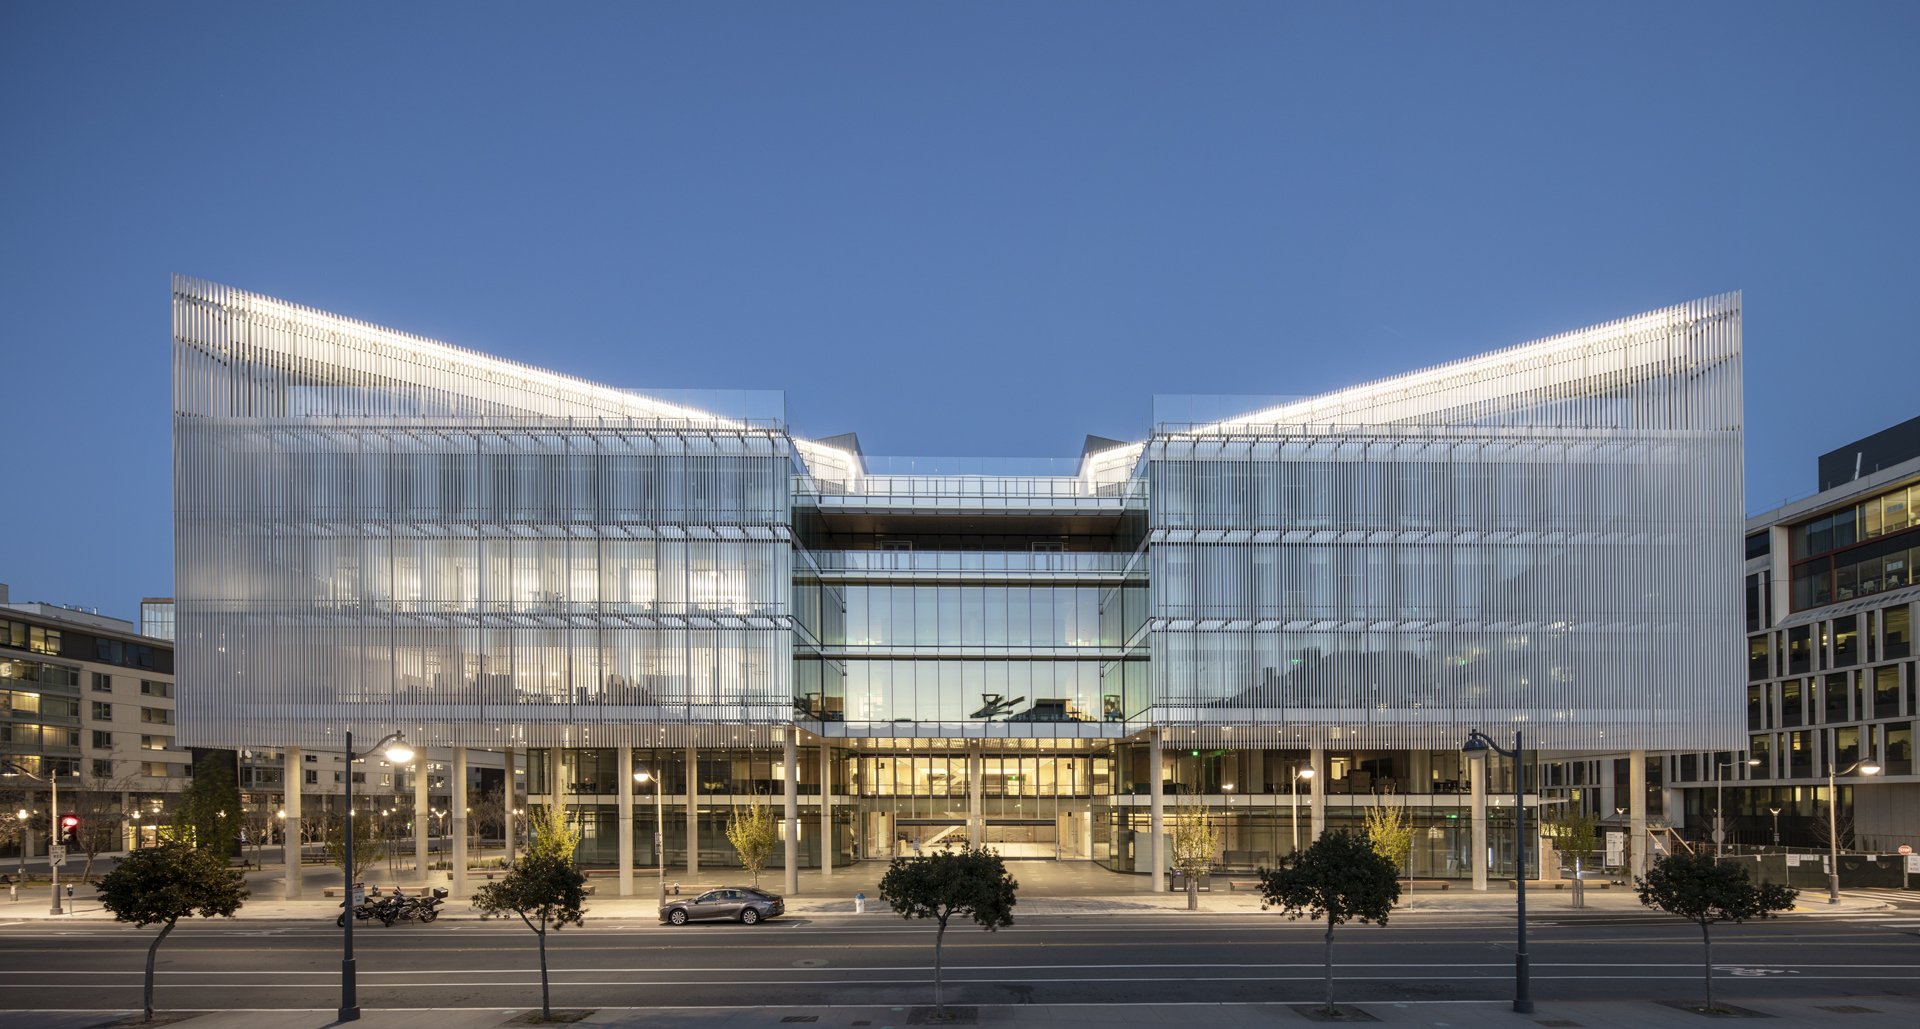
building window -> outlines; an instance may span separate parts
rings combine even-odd
[[[113,762],[109,759],[94,759],[92,763],[92,775],[98,779],[105,779],[110,778],[114,775]]]
[[[96,749],[109,750],[113,749],[112,735],[109,731],[95,730],[92,733],[92,746]]]
[[[97,721],[112,721],[112,707],[110,703],[95,701],[91,705],[92,718]]]
[[[141,722],[148,724],[172,724],[172,711],[165,709],[142,707],[141,712]]]
[[[140,692],[145,696],[168,698],[172,697],[172,684],[162,681],[142,680]]]
[[[170,766],[162,762],[145,762],[142,766],[142,771],[145,776],[153,778],[166,778],[170,776]]]
[[[91,676],[91,689],[96,692],[112,692],[112,676],[107,673],[93,672]]]
[[[1888,609],[1883,613],[1882,620],[1884,628],[1884,657],[1888,659],[1904,658],[1909,655],[1911,647],[1911,612],[1907,606],[1903,605]]]
[[[304,782],[308,785],[318,785],[318,775],[317,770],[305,770],[304,777]]]
[[[170,742],[169,738],[159,736],[143,735],[140,739],[141,748],[145,750],[165,750]]]

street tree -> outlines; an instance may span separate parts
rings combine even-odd
[[[240,872],[228,867],[228,857],[215,850],[174,842],[132,852],[98,883],[97,893],[103,907],[117,920],[144,928],[158,923],[162,928],[148,948],[144,976],[143,1021],[153,1021],[153,992],[155,957],[160,946],[180,919],[196,914],[202,917],[230,917],[240,908],[249,894]]]
[[[1270,906],[1280,908],[1291,921],[1300,917],[1327,920],[1324,941],[1326,995],[1326,1013],[1337,1016],[1333,995],[1333,945],[1335,928],[1348,921],[1384,925],[1400,894],[1397,865],[1373,847],[1368,839],[1343,829],[1325,833],[1309,847],[1285,859],[1278,868],[1260,871],[1263,910]]]
[[[1181,807],[1175,811],[1169,829],[1169,843],[1172,867],[1186,878],[1188,910],[1198,910],[1197,896],[1199,879],[1209,874],[1219,845],[1220,835],[1204,807],[1196,802]]]
[[[989,932],[1012,925],[1018,885],[998,853],[988,848],[967,846],[922,856],[894,858],[879,885],[879,895],[894,911],[909,920],[931,918],[937,921],[935,953],[935,1010],[944,1010],[942,951],[944,936],[954,915],[966,916]]]
[[[373,813],[356,813],[353,821],[353,868],[345,868],[345,820],[338,814],[327,815],[324,833],[324,848],[329,863],[342,868],[346,884],[360,882],[365,873],[386,856],[387,842]]]
[[[742,809],[736,807],[730,815],[726,828],[726,836],[752,880],[754,886],[758,888],[760,873],[779,842],[777,823],[769,805],[755,801]]]
[[[572,863],[570,856],[542,850],[525,855],[500,879],[488,884],[475,893],[472,905],[486,917],[516,914],[538,936],[543,1020],[551,1020],[550,989],[546,942],[547,932],[584,924],[586,881],[584,874]]]
[[[1574,862],[1574,884],[1572,892],[1573,907],[1585,908],[1584,881],[1581,877],[1585,857],[1593,852],[1598,843],[1599,833],[1597,821],[1583,809],[1576,808],[1544,826],[1545,834],[1552,838],[1560,851],[1572,855]]]
[[[1718,1012],[1713,992],[1711,925],[1721,921],[1741,922],[1751,918],[1765,919],[1792,907],[1799,891],[1779,884],[1756,884],[1745,867],[1736,862],[1719,860],[1709,855],[1678,853],[1661,858],[1650,868],[1646,876],[1635,880],[1636,891],[1643,904],[1693,921],[1700,927],[1703,939],[1707,1012]]]
[[[1391,863],[1396,869],[1405,868],[1407,875],[1407,892],[1411,901],[1412,883],[1411,858],[1414,830],[1410,816],[1404,807],[1383,805],[1367,809],[1363,822],[1363,830],[1372,849]]]
[[[565,809],[558,805],[537,805],[530,809],[528,817],[529,838],[527,848],[528,856],[548,856],[571,862],[581,838],[580,830],[567,816]]]
[[[183,793],[175,810],[175,824],[177,829],[188,836],[197,848],[211,850],[226,859],[236,855],[242,811],[239,792],[230,758],[223,758],[221,752],[206,753],[195,763],[192,783]]]

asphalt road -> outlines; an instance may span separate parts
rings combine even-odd
[[[928,924],[872,914],[779,920],[758,927],[597,922],[548,936],[554,1003],[559,1006],[923,1004],[931,998],[934,933]],[[1186,1001],[1310,1001],[1322,996],[1322,925],[1266,915],[1032,917],[995,934],[958,926],[946,935],[948,1003],[1160,1003]],[[1874,916],[1795,915],[1714,930],[1717,987],[1725,1000],[1920,994],[1920,905]],[[340,934],[331,924],[250,921],[183,925],[163,945],[157,968],[158,1003],[165,1008],[329,1008],[339,1002]],[[538,1002],[536,936],[517,922],[445,923],[356,930],[360,1003],[367,1007],[516,1007]],[[1335,934],[1336,992],[1344,1002],[1391,1002],[1511,998],[1514,933],[1512,917],[1411,911],[1386,927],[1344,926]],[[1536,1000],[1694,997],[1701,988],[1701,935],[1690,923],[1650,914],[1584,914],[1560,909],[1535,919],[1530,944]],[[0,924],[0,1009],[113,1009],[139,1006],[142,963],[153,932],[108,924]]]

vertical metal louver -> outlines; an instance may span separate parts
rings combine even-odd
[[[1742,416],[1739,295],[1700,301],[1208,425],[1159,425],[1148,445],[1154,709],[1150,717],[1180,742],[1206,746],[1325,743],[1384,748],[1456,746],[1467,728],[1525,722],[1531,743],[1552,749],[1719,748],[1739,746],[1741,509]]]

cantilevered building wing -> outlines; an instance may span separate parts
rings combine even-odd
[[[1342,743],[1362,748],[1453,747],[1471,727],[1526,726],[1530,745],[1569,749],[1738,748],[1739,630],[1742,426],[1739,296],[1729,294],[1210,424],[1159,424],[1145,451],[1150,498],[1152,722],[1167,726],[1173,740],[1209,746]]]
[[[731,417],[551,373],[228,288],[179,278],[174,283],[175,519],[182,739],[200,745],[317,745],[349,725],[403,728],[417,744],[609,746],[659,738],[667,726],[764,726],[791,722],[789,472],[792,445],[779,421]]]

